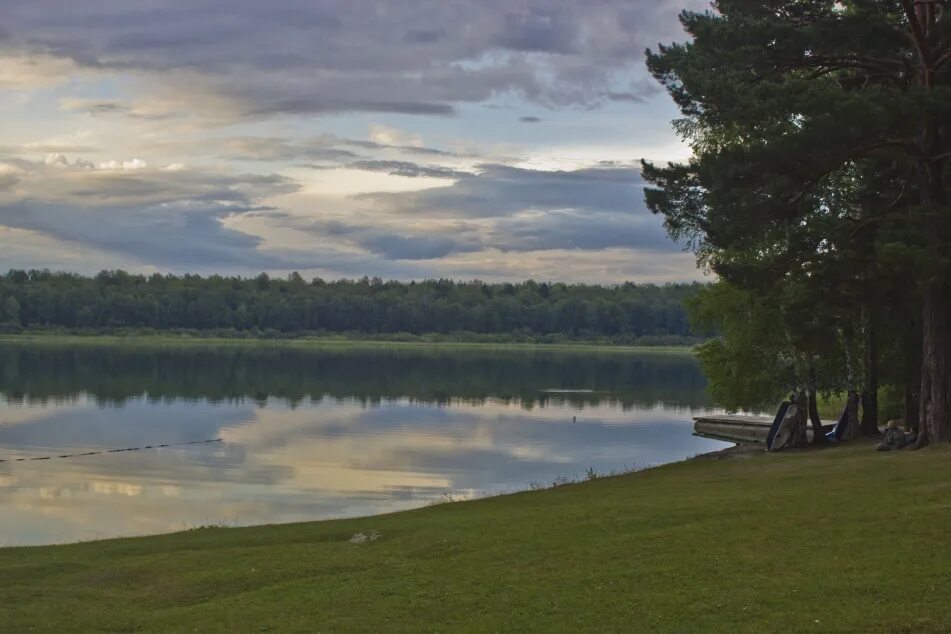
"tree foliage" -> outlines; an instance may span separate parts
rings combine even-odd
[[[643,165],[648,207],[664,216],[669,233],[692,244],[701,264],[715,271],[742,298],[732,310],[745,311],[754,297],[769,307],[762,315],[787,341],[772,354],[792,359],[796,384],[861,387],[867,431],[876,430],[877,390],[881,379],[902,387],[911,402],[919,373],[910,371],[908,346],[921,348],[923,439],[951,439],[951,205],[951,196],[951,6],[945,0],[719,0],[709,12],[683,12],[681,21],[692,40],[648,51],[648,65],[655,78],[665,86],[684,115],[675,125],[694,150],[691,160],[677,165]],[[735,334],[718,344],[720,357],[744,339]],[[731,367],[739,374],[752,371],[736,356]]]
[[[488,284],[480,281],[460,282],[445,279],[406,283],[373,279],[326,281],[319,278],[307,282],[296,272],[281,280],[262,274],[254,278],[210,276],[134,275],[121,271],[103,272],[93,277],[45,271],[14,271],[0,277],[0,322],[14,328],[53,328],[106,330],[124,328],[227,330],[259,334],[263,332],[286,334],[313,332],[392,333],[473,333],[528,336],[599,337],[623,341],[688,342],[692,334],[683,303],[701,284],[643,285],[628,283],[615,286],[534,282]]]

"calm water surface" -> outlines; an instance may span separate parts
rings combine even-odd
[[[478,495],[519,489],[565,477],[582,477],[587,467],[602,471],[662,464],[724,447],[728,444],[693,436],[691,414],[711,407],[697,362],[688,355],[618,353],[420,349],[309,349],[275,346],[71,346],[0,344],[0,545],[40,544],[162,532],[209,524],[245,525],[373,514],[423,505],[446,494]]]

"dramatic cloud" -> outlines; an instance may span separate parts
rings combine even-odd
[[[362,213],[311,219],[274,212],[268,215],[274,223],[319,235],[330,235],[389,259],[398,260],[423,260],[493,249],[505,252],[524,252],[561,249],[598,250],[613,248],[641,248],[659,252],[676,253],[680,249],[668,239],[661,220],[648,212],[642,203],[639,171],[629,167],[604,167],[567,171],[546,171],[485,164],[479,174],[466,174],[450,186],[406,192],[362,195],[358,198],[372,205]]]
[[[680,160],[690,152],[669,129],[677,109],[645,72],[643,49],[683,37],[676,15],[686,6],[704,8],[707,0],[311,0],[136,0],[45,0],[0,2],[0,119],[6,122],[0,154],[0,267],[47,267],[90,272],[100,268],[210,273],[299,272],[326,277],[376,275],[386,278],[475,277],[491,280],[529,277],[601,282],[696,279],[691,257],[667,239],[660,220],[646,211],[637,159]]]
[[[230,216],[259,209],[262,198],[294,191],[297,186],[281,176],[226,175],[172,168],[152,169],[141,161],[116,161],[97,166],[84,161],[70,162],[62,156],[53,156],[43,164],[23,161],[0,163],[0,193],[0,225],[39,233],[66,242],[75,242],[128,257],[145,264],[175,269],[247,266],[266,268],[286,266],[286,262],[255,252],[261,239],[223,227],[222,220]]]
[[[455,254],[495,250],[505,252],[638,248],[675,254],[679,249],[667,239],[660,220],[647,212],[640,201],[638,173],[629,166],[552,172],[486,164],[478,174],[462,174],[453,185],[408,192],[365,195],[357,199],[370,205],[357,214],[318,210],[311,216],[292,215],[264,204],[266,198],[294,193],[298,185],[281,176],[227,175],[176,167],[152,168],[139,159],[94,164],[53,154],[43,163],[18,162],[0,163],[0,225],[40,233],[62,241],[81,243],[157,266],[178,269],[218,267],[319,268],[334,264],[304,251],[261,252],[261,237],[233,229],[235,221],[259,219],[265,228],[287,228],[388,260],[433,260]],[[425,168],[409,164],[401,169],[415,175],[425,174]]]
[[[393,214],[413,213],[432,216],[455,216],[478,218],[506,216],[525,211],[582,210],[593,212],[632,212],[637,208],[643,209],[642,194],[643,183],[638,170],[632,167],[592,168],[569,171],[545,171],[494,164],[481,166],[481,172],[477,178],[462,179],[449,186],[410,192],[367,194],[365,198],[375,203],[378,209]]]
[[[322,0],[304,5],[297,1],[199,0],[179,4],[152,0],[134,2],[50,0],[42,3],[9,2],[0,7],[0,21],[4,26],[4,45],[25,59],[6,81],[21,84],[40,80],[44,64],[70,64],[94,70],[152,74],[177,91],[206,91],[235,102],[237,113],[252,116],[353,111],[451,116],[459,103],[483,101],[497,95],[515,94],[542,105],[592,105],[619,98],[635,99],[655,89],[643,80],[642,53],[646,47],[678,35],[676,17],[684,2],[631,2],[627,0],[597,0],[586,2],[431,0],[380,3],[374,0]]]

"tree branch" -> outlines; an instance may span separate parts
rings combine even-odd
[[[904,61],[848,55],[845,56],[814,56],[793,60],[781,60],[780,64],[788,68],[804,68],[819,67],[842,68],[859,68],[872,71],[881,71],[885,69],[900,71],[904,68]]]
[[[911,30],[911,34],[920,57],[925,67],[925,73],[929,71],[931,65],[930,50],[916,12],[915,7],[915,3],[911,0],[901,0],[901,4],[909,23]]]
[[[937,70],[945,63],[951,60],[951,45],[944,47],[947,48],[935,61],[933,65],[933,69]]]

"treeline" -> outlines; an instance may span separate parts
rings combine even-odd
[[[216,334],[272,337],[319,333],[346,333],[383,337],[441,334],[473,339],[512,339],[554,341],[561,339],[606,339],[617,342],[670,344],[694,342],[683,302],[701,288],[701,284],[641,285],[629,283],[613,286],[534,282],[489,284],[479,281],[460,282],[444,279],[413,282],[384,281],[378,278],[328,281],[318,278],[308,281],[296,273],[280,279],[263,274],[253,278],[187,275],[135,275],[122,271],[104,271],[93,277],[46,271],[13,270],[0,278],[0,328],[6,331],[57,329],[108,332],[126,329],[211,332]]]
[[[827,440],[818,430],[817,394],[834,393],[847,397],[848,434],[876,435],[887,418],[902,416],[917,436],[917,446],[951,440],[951,52],[951,15],[946,2],[807,2],[780,0],[768,3],[716,2],[716,11],[684,12],[680,18],[692,41],[662,47],[647,56],[650,72],[667,89],[683,114],[676,128],[694,151],[688,162],[643,166],[648,207],[664,217],[670,234],[694,247],[700,263],[718,274],[718,281],[692,300],[695,318],[723,335],[701,346],[699,355],[718,401],[730,407],[775,406],[781,398],[792,395],[796,445],[806,442],[805,411],[816,428],[815,442]]]

